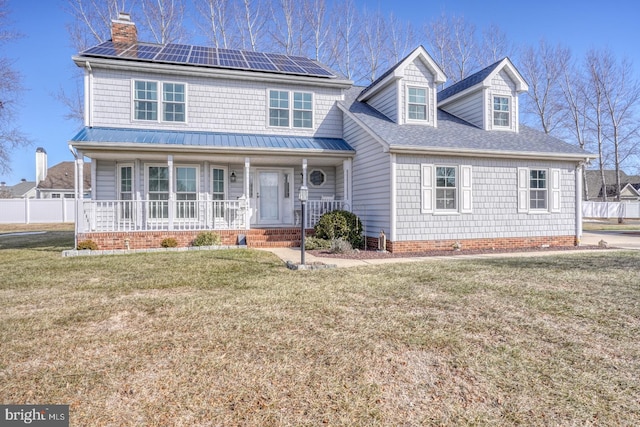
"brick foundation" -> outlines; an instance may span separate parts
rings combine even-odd
[[[521,237],[449,240],[409,241],[401,241],[395,242],[387,241],[387,251],[398,253],[429,251],[452,251],[455,243],[459,242],[462,251],[467,250],[482,250],[491,249],[498,250],[528,248],[576,246],[576,236],[543,236],[541,237]],[[377,249],[378,241],[376,238],[367,238],[368,247]]]
[[[170,237],[176,239],[179,247],[191,246],[192,242],[202,230],[192,231],[147,231],[113,232],[79,233],[77,237],[79,242],[86,240],[93,240],[97,245],[99,250],[127,249],[127,239],[128,241],[128,249],[141,249],[160,248],[162,240]],[[269,229],[231,230],[213,231],[221,237],[221,245],[238,245],[238,235],[245,235],[247,247],[293,247],[300,246],[300,228],[271,228]],[[313,230],[307,230],[307,236],[313,235]]]
[[[544,246],[553,247],[572,246],[576,245],[575,236],[545,236],[543,237],[524,237],[448,240],[406,241],[387,241],[387,251],[397,253],[402,253],[428,251],[452,251],[454,243],[459,242],[462,250],[483,250],[490,249],[501,250],[519,248],[538,248]],[[126,240],[130,243],[128,249],[141,249],[160,248],[162,240],[170,237],[175,238],[178,243],[178,247],[188,247],[201,231],[144,231],[122,232],[92,233],[78,233],[78,241],[93,240],[98,246],[99,250],[127,249]],[[221,245],[238,245],[238,235],[245,235],[247,247],[257,248],[274,247],[300,247],[300,228],[270,228],[268,229],[234,230],[214,231],[221,236]],[[372,237],[366,237],[367,249],[378,250],[378,238]],[[307,229],[306,236],[313,236],[313,229]]]

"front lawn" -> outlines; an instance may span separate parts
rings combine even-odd
[[[640,253],[607,251],[547,257],[433,261],[362,268],[293,272],[267,252],[247,250],[62,258],[59,251],[74,242],[72,233],[66,237],[49,233],[29,239],[28,249],[18,249],[19,242],[0,239],[0,395],[1,403],[69,404],[72,426],[275,426],[560,425],[640,425]]]

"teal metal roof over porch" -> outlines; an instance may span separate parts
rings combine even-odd
[[[95,146],[103,144],[110,147],[115,145],[160,146],[190,147],[228,149],[235,151],[243,150],[290,150],[304,152],[330,152],[348,154],[353,154],[355,151],[347,142],[340,138],[309,137],[301,136],[273,135],[185,131],[133,129],[125,128],[85,127],[71,139],[70,146],[83,145],[89,143]]]

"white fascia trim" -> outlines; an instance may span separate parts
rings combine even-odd
[[[108,151],[145,152],[182,152],[228,154],[244,154],[249,155],[253,154],[262,156],[270,154],[277,155],[292,155],[290,154],[329,157],[349,157],[354,155],[356,151],[339,151],[315,149],[294,149],[254,148],[250,149],[229,147],[196,146],[188,145],[156,144],[147,144],[120,142],[79,143],[71,141],[69,146],[87,151],[98,152]]]
[[[364,102],[371,98],[371,97],[385,88],[390,84],[394,83],[402,78],[402,75],[396,74],[395,69],[394,73],[389,74],[386,78],[376,84],[372,89],[357,97],[357,101]]]
[[[587,153],[581,154],[545,153],[533,152],[519,152],[503,151],[450,148],[444,148],[426,147],[424,148],[412,146],[402,147],[395,146],[390,148],[390,153],[405,154],[413,154],[418,155],[423,154],[461,157],[502,158],[536,160],[545,160],[586,161],[597,158]]]
[[[387,152],[390,150],[390,146],[385,140],[380,137],[367,126],[352,113],[348,109],[348,108],[341,103],[337,103],[338,108],[351,119],[366,132],[383,147],[383,151]]]
[[[211,77],[238,80],[269,82],[281,84],[285,83],[304,84],[315,86],[347,89],[353,86],[353,81],[338,79],[333,80],[316,77],[309,77],[283,74],[267,73],[243,70],[237,70],[218,68],[212,68],[144,62],[128,61],[119,61],[102,58],[91,58],[75,56],[72,58],[78,67],[85,67],[87,63],[101,68],[128,71],[167,73],[174,75],[179,75],[201,77]]]
[[[504,58],[502,62],[483,82],[485,86],[488,86],[493,77],[497,74],[503,70],[505,70],[516,84],[516,92],[520,93],[528,91],[528,85],[523,77],[508,58]]]

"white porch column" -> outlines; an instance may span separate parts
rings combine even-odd
[[[343,189],[344,201],[350,205],[350,211],[352,211],[351,202],[352,195],[351,194],[351,177],[352,159],[347,159],[343,161]]]
[[[91,194],[90,199],[92,200],[96,200],[95,193],[97,186],[97,160],[93,159],[91,163]],[[80,176],[80,180],[84,181],[84,177]]]
[[[250,230],[251,211],[250,207],[251,203],[250,192],[250,158],[246,156],[244,164],[244,194],[243,196],[245,200],[245,229]]]
[[[79,199],[83,199],[84,189],[84,165],[83,156],[82,152],[78,151],[78,156],[76,160],[77,166],[77,174],[75,178],[77,183],[76,188],[78,189],[77,198]]]
[[[167,158],[168,172],[168,187],[169,195],[168,200],[168,210],[169,230],[173,230],[174,212],[174,199],[175,201],[174,192],[174,187],[173,180],[174,182],[173,160],[173,156],[169,154]]]
[[[575,179],[576,184],[575,185],[575,222],[576,244],[579,245],[580,243],[583,231],[582,228],[582,222],[583,218],[582,211],[582,204],[583,182],[583,170],[584,168],[583,163],[579,163],[576,168]]]
[[[140,159],[136,159],[134,165],[133,174],[134,172],[133,183],[133,196],[135,209],[134,210],[136,218],[135,224],[137,229],[146,229],[144,218],[145,212],[143,198],[141,191],[143,187],[144,174],[143,165]]]

